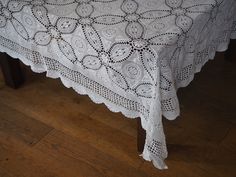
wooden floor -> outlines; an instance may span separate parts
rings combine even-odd
[[[138,155],[136,147],[136,121],[125,117],[118,113],[112,113],[103,105],[94,104],[87,96],[80,96],[71,89],[67,89],[57,80],[46,78],[44,74],[35,74],[24,68],[27,80],[21,89],[15,90],[5,87],[0,74],[0,177],[236,177],[236,62],[223,61],[223,54],[218,54],[215,60],[208,63],[203,69],[201,73],[197,74],[194,81],[186,88],[180,89],[178,93],[181,106],[181,116],[173,121],[164,121],[169,153],[167,163],[170,169],[163,171],[157,170],[152,164],[141,159]]]

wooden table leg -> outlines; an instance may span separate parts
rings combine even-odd
[[[229,45],[228,48],[228,49],[225,53],[225,60],[230,61],[231,61],[235,60],[236,56],[236,40],[231,40]]]
[[[24,78],[23,73],[20,66],[20,61],[17,59],[12,59],[11,57],[4,53],[0,53],[0,63],[2,70],[6,85],[7,85],[12,88],[16,88],[15,89],[21,86],[24,81]]]
[[[141,122],[141,118],[137,118],[137,148],[139,153],[142,153],[143,152],[146,136],[146,132],[142,127]]]

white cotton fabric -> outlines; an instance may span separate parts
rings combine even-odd
[[[143,127],[146,131],[146,141],[142,155],[145,160],[152,161],[155,167],[162,169],[168,168],[164,161],[167,156],[166,142],[162,122],[162,115],[171,121],[179,115],[179,105],[176,93],[178,88],[186,86],[192,81],[195,73],[200,71],[202,67],[209,59],[213,59],[216,51],[226,51],[231,37],[236,39],[236,0],[230,0],[107,0],[0,0],[0,51],[5,52],[14,58],[18,58],[31,68],[35,72],[46,72],[48,77],[59,78],[66,87],[71,87],[80,94],[86,94],[96,103],[104,103],[112,112],[122,112],[126,117],[133,118],[140,117]]]

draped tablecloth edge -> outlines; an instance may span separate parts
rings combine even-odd
[[[57,72],[48,71],[45,65],[43,65],[40,69],[36,67],[36,65],[24,56],[20,55],[13,51],[1,45],[0,50],[0,52],[5,53],[6,53],[14,59],[20,59],[25,65],[30,66],[31,70],[36,73],[41,73],[46,72],[46,76],[50,78],[55,78],[53,79],[59,78],[65,87],[74,89],[78,94],[84,95],[88,95],[91,100],[95,103],[100,104],[105,104],[108,109],[113,112],[118,112],[122,113],[125,117],[134,119],[135,118],[141,117],[142,120],[142,116],[137,112],[132,112],[128,111],[120,106],[118,108],[116,104],[116,110],[112,105],[114,104],[105,99],[98,95],[95,96],[93,92],[83,88],[83,86],[73,83],[73,81],[69,80],[65,77]],[[149,158],[149,153],[144,149],[143,153],[139,155],[142,156],[145,160],[150,161],[154,164],[154,166],[160,169],[167,169],[168,167],[164,164],[164,159],[160,159],[160,162],[154,162],[154,161],[150,156]],[[185,87],[194,79],[194,75],[199,72],[200,72],[205,63],[215,58],[208,58],[202,66],[197,70],[195,70],[193,77],[184,85],[177,88]],[[216,49],[215,53],[218,51],[222,52],[228,49],[229,42],[228,40],[228,43],[223,43],[225,44],[220,46],[222,47]],[[146,123],[143,121],[141,121],[142,126],[147,132],[147,125],[143,125]],[[236,39],[236,34],[232,34],[234,35],[231,35],[231,39]],[[172,119],[174,119],[180,115],[178,114]]]

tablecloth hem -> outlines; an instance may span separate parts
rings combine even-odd
[[[41,73],[46,72],[46,76],[50,78],[57,79],[57,78],[61,80],[61,81],[65,87],[74,89],[78,94],[85,95],[89,96],[89,97],[94,103],[99,104],[105,104],[108,109],[113,112],[118,113],[118,112],[122,113],[125,117],[133,119],[135,118],[142,117],[139,112],[134,113],[134,112],[131,113],[124,108],[123,110],[121,106],[120,105],[120,109],[114,109],[113,110],[114,106],[103,98],[99,95],[98,96],[97,94],[95,99],[94,93],[88,93],[88,90],[83,88],[83,86],[77,85],[73,83],[74,82],[66,78],[57,72],[48,71],[45,67],[43,67],[40,65],[36,65],[30,62],[28,62],[29,60],[23,57],[18,55],[6,48],[3,51],[1,47],[0,50],[0,52],[8,54],[10,56],[14,59],[18,59],[24,63],[24,65],[25,65],[29,66],[32,71],[36,73]],[[117,104],[116,107],[117,108]]]
[[[217,45],[217,49],[214,51],[214,55],[206,60],[201,64],[201,66],[196,68],[193,75],[191,76],[194,76],[190,78],[187,82],[183,84],[179,84],[177,88],[176,86],[176,90],[178,90],[180,88],[188,86],[193,80],[195,75],[196,74],[200,72],[205,64],[209,61],[212,60],[214,60],[216,53],[217,52],[225,52],[228,48],[230,41],[226,42],[228,43],[220,43],[218,47]],[[235,36],[231,36],[231,39],[236,39],[236,34]]]
[[[46,72],[46,76],[52,78],[60,78],[60,79],[64,86],[68,88],[72,88],[79,94],[84,95],[88,95],[93,102],[99,104],[105,104],[108,109],[113,112],[118,112],[122,113],[125,117],[130,118],[136,118],[141,117],[142,122],[142,126],[146,131],[148,128],[147,122],[144,121],[145,117],[138,112],[131,111],[133,112],[132,113],[128,111],[120,106],[113,106],[113,103],[108,101],[101,96],[96,94],[92,92],[90,93],[88,89],[83,88],[83,86],[81,86],[68,79],[56,71],[51,71],[47,70],[46,65],[40,65],[42,64],[37,65],[32,62],[23,56],[21,56],[13,51],[3,46],[1,46],[5,49],[0,48],[0,51],[6,53],[12,57],[16,59],[20,59],[25,65],[30,66],[31,70],[37,73],[41,73]],[[152,161],[153,165],[157,168],[160,169],[166,169],[168,168],[164,162],[164,160],[159,159],[158,162],[152,158],[150,156],[150,152],[148,152],[147,147],[141,155],[144,159],[148,161]],[[202,65],[202,66],[198,68],[194,71],[194,75],[184,85],[181,85],[176,89],[187,86],[194,78],[195,73],[196,73],[200,72],[202,67],[210,60],[214,59],[214,55],[212,58],[208,58]],[[168,118],[169,120],[173,120],[177,118],[180,114],[179,113],[174,115],[168,114]],[[216,51],[225,51],[228,47],[229,42],[225,46],[218,48],[215,52],[216,54]],[[167,115],[163,114],[165,118]],[[235,39],[236,35],[232,38]]]
[[[194,79],[195,75],[196,74],[200,72],[205,64],[211,60],[214,60],[215,56],[216,52],[225,52],[228,48],[230,41],[226,42],[228,43],[223,43],[219,44],[219,45],[215,51],[214,53],[215,53],[211,58],[209,58],[202,63],[200,67],[195,68],[194,74],[190,78],[187,82],[179,84],[176,88],[176,91],[178,91],[178,89],[188,86]],[[178,117],[180,116],[180,110],[179,110],[173,114],[166,112],[168,113],[163,113],[163,115],[166,119],[170,120],[174,120]],[[236,39],[236,33],[235,35],[231,35],[231,39]]]
[[[138,155],[141,156],[144,160],[152,162],[154,166],[160,170],[164,170],[168,169],[168,167],[165,163],[164,160],[159,160],[159,162],[157,162],[151,159],[149,155],[149,152],[145,150],[144,150],[142,154]]]

